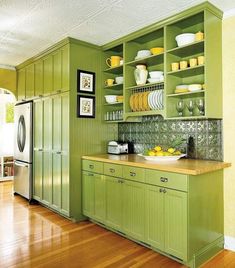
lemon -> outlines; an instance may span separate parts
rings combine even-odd
[[[164,152],[160,151],[159,151],[155,153],[155,156],[164,156]]]
[[[157,146],[153,149],[157,152],[162,151],[162,150],[161,146]]]
[[[164,152],[164,156],[172,156],[172,153],[168,152]]]
[[[151,151],[149,151],[148,154],[150,156],[155,156],[155,152]]]
[[[168,148],[168,152],[172,154],[173,153],[175,152],[175,149],[173,148]]]
[[[181,152],[178,150],[174,152],[174,155],[181,155]]]

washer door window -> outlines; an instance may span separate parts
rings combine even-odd
[[[26,138],[26,131],[25,120],[23,115],[22,114],[19,118],[18,122],[17,139],[17,143],[19,151],[22,152],[24,151]]]

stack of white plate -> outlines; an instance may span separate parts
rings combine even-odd
[[[151,92],[148,96],[148,104],[151,110],[159,110],[163,109],[163,90],[155,90]]]

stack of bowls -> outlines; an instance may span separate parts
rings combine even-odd
[[[163,82],[164,80],[164,74],[163,76],[164,72],[162,71],[151,71],[150,73],[149,71],[150,78],[148,78],[148,82],[150,83]]]

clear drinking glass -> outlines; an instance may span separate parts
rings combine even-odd
[[[176,110],[178,111],[178,115],[181,116],[183,116],[184,104],[183,100],[179,100],[176,104]]]
[[[200,115],[204,115],[204,111],[205,113],[204,109],[205,111],[204,99],[200,99],[198,100],[197,100],[196,104],[199,111]]]
[[[193,100],[191,100],[186,104],[188,111],[189,109],[190,116],[193,116],[194,104]]]

